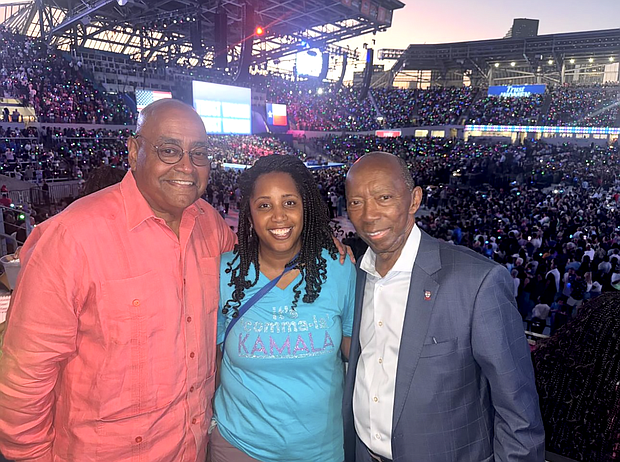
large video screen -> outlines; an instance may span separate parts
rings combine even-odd
[[[143,89],[136,89],[135,93],[136,97],[136,103],[138,112],[145,108],[148,104],[161,99],[167,99],[172,98],[171,92],[163,91],[158,91]]]
[[[537,85],[531,85],[497,86],[490,86],[488,90],[488,96],[511,97],[528,97],[534,94],[544,94],[546,90],[546,85],[542,84]]]
[[[296,71],[298,76],[319,77],[321,74],[323,63],[323,59],[321,51],[315,48],[299,52],[296,55]]]
[[[198,81],[192,81],[193,95],[193,105],[203,121],[208,134],[251,134],[251,90],[247,88],[237,87]]]

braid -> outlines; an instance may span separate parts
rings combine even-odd
[[[298,256],[288,265],[295,265],[302,275],[301,279],[293,288],[294,296],[290,310],[295,310],[301,297],[301,287],[305,282],[305,291],[302,301],[307,304],[314,302],[320,294],[322,284],[327,278],[327,261],[322,255],[323,249],[327,249],[332,259],[336,259],[337,250],[333,241],[327,207],[322,199],[313,176],[298,158],[286,155],[272,155],[259,158],[252,167],[241,174],[239,182],[242,197],[239,212],[238,243],[235,247],[235,256],[224,272],[231,275],[229,285],[234,288],[231,298],[225,304],[222,312],[226,315],[231,308],[235,318],[245,295],[245,290],[254,286],[258,281],[260,269],[259,258],[259,240],[251,226],[250,198],[253,193],[255,183],[260,176],[268,173],[281,172],[291,175],[302,198],[303,210],[303,227],[301,235],[302,246]],[[253,263],[256,273],[249,279],[249,269]]]

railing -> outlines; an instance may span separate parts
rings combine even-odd
[[[14,114],[9,114],[8,120],[3,118],[0,121],[5,124],[8,123],[20,123],[22,124],[36,122],[36,116],[32,115],[26,115],[20,114],[17,116],[12,115]]]
[[[48,205],[58,203],[65,198],[77,198],[80,193],[80,187],[79,183],[74,181],[56,184],[48,183],[49,188],[47,191],[36,185],[28,189],[14,190],[9,191],[8,195],[15,204]]]

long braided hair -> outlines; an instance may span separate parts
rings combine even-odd
[[[287,155],[271,155],[258,158],[252,167],[242,173],[239,179],[241,195],[238,230],[238,243],[234,248],[235,255],[224,272],[231,275],[229,285],[234,288],[231,299],[227,301],[222,310],[224,315],[233,310],[232,316],[237,317],[239,308],[245,295],[245,290],[254,286],[258,281],[260,269],[259,258],[259,240],[252,226],[250,207],[250,199],[253,194],[255,183],[261,175],[276,172],[286,173],[291,176],[302,199],[303,209],[303,228],[301,234],[301,251],[287,266],[295,266],[300,272],[303,278],[293,287],[294,295],[290,311],[295,311],[301,295],[300,286],[305,283],[304,303],[312,303],[319,296],[322,284],[326,279],[326,260],[322,256],[322,250],[327,249],[332,259],[336,259],[337,250],[333,241],[327,207],[321,196],[313,176],[299,158]],[[249,279],[249,268],[254,264],[254,275]]]

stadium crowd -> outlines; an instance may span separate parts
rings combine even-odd
[[[544,99],[544,95],[534,95],[527,97],[516,97],[500,98],[492,96],[487,96],[479,99],[474,102],[470,109],[469,118],[468,122],[472,124],[511,125],[537,125],[541,113],[541,109]]]
[[[357,89],[335,84],[327,84],[317,87],[316,82],[287,80],[280,77],[253,76],[252,84],[255,89],[266,93],[267,100],[287,104],[291,127],[304,130],[339,131],[364,131],[411,126],[429,126],[461,123],[466,120],[470,123],[492,124],[618,126],[620,113],[617,103],[620,92],[618,85],[562,86],[549,88],[546,94],[522,98],[502,98],[485,95],[486,90],[468,87],[456,88],[404,89],[372,89],[368,97],[359,102]],[[0,70],[4,95],[17,97],[26,105],[33,106],[39,122],[56,123],[95,123],[132,125],[135,121],[135,114],[125,103],[120,95],[108,93],[87,78],[80,62],[50,46],[0,29]],[[14,115],[3,112],[3,121],[12,121]]]
[[[610,126],[619,126],[618,119],[620,112],[618,108],[618,101],[620,97],[620,86],[610,84],[585,87],[586,86],[564,86],[551,90],[551,102],[548,113],[542,119],[544,125]]]
[[[24,104],[34,107],[39,122],[64,123],[135,124],[135,114],[126,105],[120,96],[108,93],[100,89],[81,72],[81,63],[72,59],[51,46],[25,37],[13,34],[0,27],[0,72],[4,96],[10,96],[20,99]]]
[[[407,89],[371,89],[368,97],[361,102],[356,99],[356,89],[326,83],[318,89],[316,83],[302,82],[262,77],[258,88],[266,91],[268,101],[287,103],[291,127],[302,130],[319,131],[368,131],[384,128],[398,128],[416,126],[432,126],[469,123],[473,124],[512,125],[545,125],[620,126],[620,111],[617,102],[620,95],[620,85],[611,85],[582,87],[574,86],[549,87],[545,94],[522,97],[510,97],[486,96],[486,90],[468,87],[456,88]]]
[[[535,333],[554,332],[578,314],[582,303],[607,291],[620,290],[620,168],[618,142],[610,146],[553,145],[530,139],[521,144],[481,139],[469,140],[406,137],[386,138],[360,134],[330,135],[305,141],[310,153],[302,152],[283,139],[271,136],[230,135],[208,137],[214,165],[204,197],[225,217],[240,204],[239,170],[224,164],[250,165],[260,156],[277,154],[328,159],[345,165],[312,171],[332,218],[347,217],[344,182],[348,167],[367,152],[390,151],[407,161],[414,180],[425,192],[423,207],[415,222],[430,235],[456,245],[463,245],[505,266],[512,276],[519,311]],[[4,109],[0,129],[0,172],[48,188],[49,180],[89,180],[108,167],[115,169],[117,180],[128,168],[126,140],[132,133],[131,128],[118,130],[80,127],[60,128],[59,123],[134,125],[135,115],[120,96],[104,92],[88,79],[80,64],[51,47],[0,30],[0,72],[4,96],[14,96],[35,109],[40,128],[9,126],[15,116]],[[357,89],[331,84],[321,85],[266,77],[255,79],[255,87],[265,93],[266,100],[287,104],[291,128],[337,132],[467,123],[488,124],[620,126],[620,85],[550,87],[546,94],[520,98],[486,97],[486,90],[474,88],[374,89],[360,102]],[[27,205],[39,221],[63,209],[73,196],[51,205],[48,194],[43,204]],[[342,236],[359,257],[364,247],[353,232]]]
[[[620,196],[618,147],[580,147],[568,145],[555,146],[533,141],[520,145],[492,142],[469,142],[439,139],[392,138],[352,135],[324,138],[313,147],[325,157],[350,164],[365,153],[377,150],[393,152],[407,160],[416,182],[425,189],[424,211],[417,221],[431,235],[455,244],[465,245],[507,267],[515,278],[515,293],[524,319],[533,320],[534,328],[544,329],[547,317],[553,331],[575,315],[581,302],[612,288],[620,279],[620,237],[618,203]],[[271,153],[292,154],[295,150],[275,138],[244,136],[212,138],[215,164],[205,198],[225,215],[237,207],[240,197],[238,183],[239,170],[223,168],[223,163],[252,163],[255,157]],[[344,188],[346,167],[316,169],[315,176],[333,218],[346,215]],[[120,143],[128,133],[61,132],[57,130],[47,130],[54,144],[74,154],[84,148],[80,143]],[[125,165],[124,153],[117,152],[108,158],[108,165]],[[348,235],[349,243],[355,243],[355,236]],[[99,155],[96,165],[105,164]],[[81,173],[87,176],[90,166]]]
[[[456,244],[465,245],[507,266],[515,279],[515,292],[523,318],[544,322],[553,312],[554,330],[575,313],[582,301],[612,288],[620,279],[620,252],[619,203],[620,193],[618,147],[579,147],[566,144],[557,146],[531,141],[521,146],[492,142],[470,142],[434,139],[393,138],[354,135],[325,138],[316,144],[326,155],[340,161],[351,163],[365,153],[380,150],[394,152],[408,161],[417,184],[425,188],[425,210],[418,220],[419,225],[433,236]]]
[[[350,165],[364,153],[379,150],[393,152],[410,163],[414,179],[425,188],[427,213],[420,219],[420,226],[436,237],[468,246],[506,265],[515,275],[516,294],[525,319],[542,300],[557,309],[558,298],[575,307],[575,293],[559,282],[551,298],[547,276],[557,268],[562,282],[567,281],[569,264],[586,283],[587,294],[611,287],[616,258],[607,258],[612,267],[603,272],[606,255],[620,244],[616,227],[618,190],[617,148],[550,146],[532,140],[521,146],[495,142],[407,138],[379,138],[367,135],[328,136],[308,142],[314,156]],[[121,97],[100,91],[82,72],[81,65],[48,45],[0,30],[0,71],[4,95],[17,97],[35,109],[41,128],[0,127],[0,168],[5,174],[36,183],[54,179],[86,179],[92,170],[102,165],[127,170],[126,140],[131,130],[116,130],[54,127],[58,123],[95,123],[134,124],[135,114],[124,104]],[[360,132],[386,127],[427,126],[464,123],[534,125],[539,124],[618,125],[620,88],[616,85],[564,86],[548,89],[546,94],[520,98],[486,97],[485,90],[468,87],[419,89],[372,89],[368,97],[359,102],[357,89],[331,84],[317,86],[316,82],[255,76],[252,86],[265,93],[267,100],[287,104],[292,129]],[[214,167],[206,198],[225,214],[239,202],[238,171],[222,168],[225,163],[250,165],[259,156],[274,154],[306,155],[278,138],[266,136],[223,136],[210,138]],[[315,173],[333,218],[345,214],[343,175],[347,168],[322,169]],[[13,121],[13,114],[4,108],[3,122]]]

